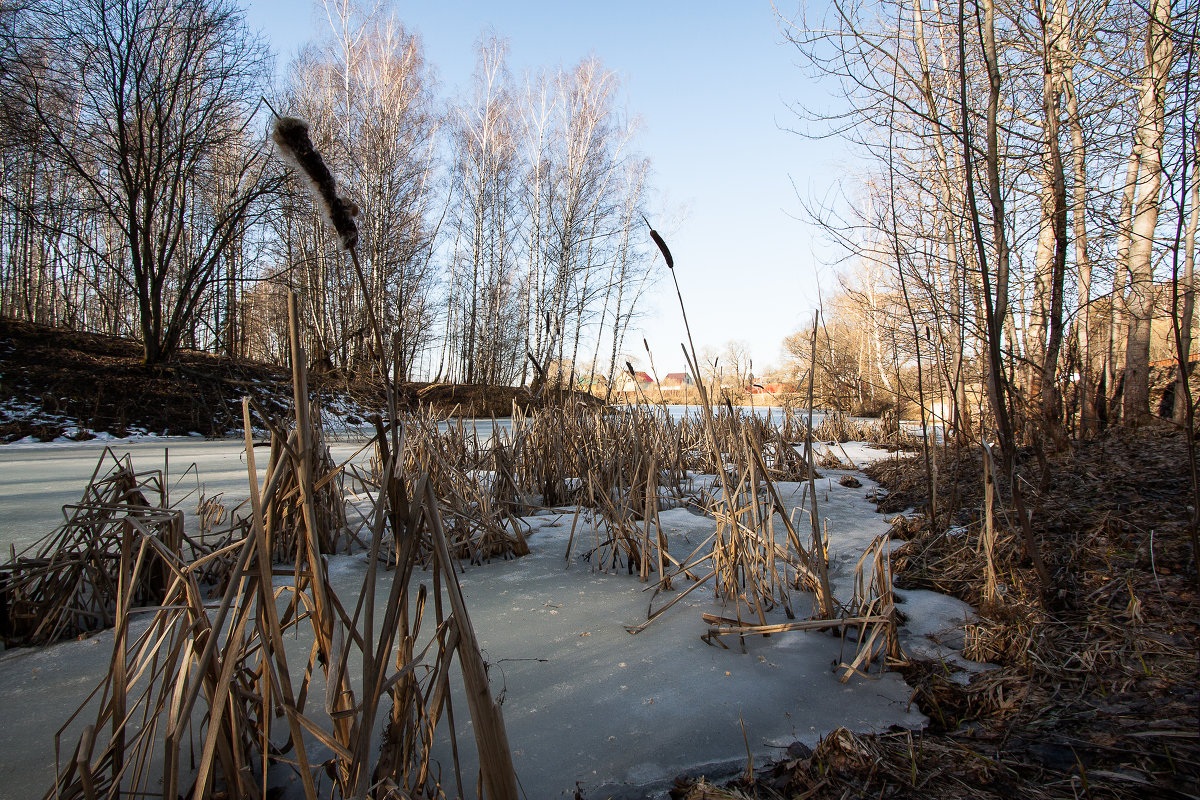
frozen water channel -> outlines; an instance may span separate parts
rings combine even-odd
[[[520,784],[528,798],[572,797],[578,783],[586,797],[649,796],[680,772],[706,770],[710,775],[745,765],[744,730],[757,765],[796,739],[811,745],[839,725],[858,731],[921,726],[925,720],[909,702],[910,690],[895,673],[840,682],[831,666],[853,655],[853,645],[828,634],[798,632],[747,638],[747,653],[704,645],[701,612],[725,613],[707,586],[696,590],[638,636],[627,633],[623,625],[644,621],[652,596],[634,575],[597,573],[577,555],[567,564],[564,557],[573,514],[545,513],[529,519],[531,556],[466,568],[460,579],[489,670],[494,695],[503,697],[503,712]],[[54,772],[53,735],[106,674],[112,638],[103,633],[87,640],[0,654],[0,798],[35,798],[50,786]],[[61,520],[60,505],[77,500],[103,448],[91,443],[0,447],[0,542],[14,542],[18,550],[48,532]],[[818,484],[821,516],[830,526],[834,591],[842,600],[849,596],[852,567],[863,547],[889,526],[864,497],[873,484],[862,476],[863,488],[841,487],[834,470]],[[227,501],[246,496],[245,458],[238,443],[187,440],[116,444],[116,453],[132,452],[136,469],[161,468],[167,447],[173,477],[195,461],[206,495],[225,492]],[[908,592],[902,610],[919,621],[912,644],[934,649],[939,636],[949,642],[970,611],[965,605],[928,593]],[[712,521],[682,508],[660,515],[675,550],[688,551],[714,530]],[[331,557],[329,571],[340,593],[357,594],[365,568],[364,556]],[[882,452],[846,445],[858,465]],[[792,598],[798,618],[809,614],[811,599],[802,595]],[[786,501],[799,502],[799,484],[779,484]],[[348,457],[358,445],[338,442],[333,448],[336,461]],[[173,497],[195,487],[191,475],[173,489]],[[460,734],[470,739],[469,723],[460,719]],[[191,513],[195,499],[182,504]]]

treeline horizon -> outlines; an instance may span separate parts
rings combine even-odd
[[[350,0],[325,0],[330,27],[288,64],[280,90],[270,91],[271,57],[232,0],[31,0],[0,3],[0,169],[0,314],[139,339],[151,364],[184,347],[278,362],[286,360],[286,294],[297,292],[311,360],[352,372],[495,384],[526,383],[539,375],[576,385],[645,365],[625,337],[654,274],[648,159],[636,149],[636,122],[619,105],[619,80],[593,55],[570,68],[511,75],[502,38],[480,39],[473,81],[463,97],[442,98],[418,37],[387,12],[364,17]],[[784,339],[785,380],[812,374],[826,406],[877,410],[909,401],[931,406],[964,443],[993,429],[1006,446],[1092,435],[1108,424],[1139,425],[1162,411],[1181,423],[1194,419],[1188,374],[1181,369],[1169,408],[1149,408],[1149,364],[1155,359],[1190,363],[1194,331],[1194,273],[1200,178],[1196,45],[1199,9],[1158,0],[1099,5],[1063,0],[893,3],[830,5],[826,20],[779,19],[804,68],[843,90],[836,111],[797,109],[810,134],[845,136],[865,158],[837,202],[810,206],[809,214],[841,248],[846,266],[816,325]],[[358,212],[360,281],[302,183],[275,155],[266,135],[275,113],[299,117]],[[696,378],[749,385],[758,379],[742,343],[730,342],[723,354],[707,347]],[[375,308],[388,339],[383,354],[368,331],[367,306]]]
[[[310,359],[350,373],[392,372],[396,380],[431,379],[504,384],[531,380],[535,373],[614,372],[621,369],[625,335],[651,282],[656,252],[648,236],[650,161],[636,149],[637,121],[622,108],[618,76],[593,55],[568,68],[540,68],[516,79],[507,67],[504,39],[480,37],[473,80],[463,97],[441,97],[418,35],[406,29],[387,5],[370,14],[352,0],[317,0],[331,23],[286,66],[279,90],[272,90],[272,56],[233,0],[33,0],[0,3],[0,170],[0,314],[25,320],[137,339],[147,364],[161,363],[182,347],[281,363],[287,359],[287,293],[297,292]],[[274,152],[268,134],[276,115],[301,118],[344,195],[358,208],[360,283],[307,189]],[[369,334],[365,290],[390,340],[382,357]]]

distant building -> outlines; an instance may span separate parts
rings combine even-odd
[[[628,372],[623,372],[614,380],[614,387],[617,391],[626,392],[632,392],[641,389],[643,390],[653,385],[654,381],[645,371],[637,371],[632,375]]]
[[[680,392],[694,384],[689,373],[682,372],[670,373],[661,381],[661,389],[664,393],[669,392]]]

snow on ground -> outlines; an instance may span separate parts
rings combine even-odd
[[[682,771],[722,772],[744,767],[743,727],[758,765],[796,739],[813,746],[820,736],[841,725],[859,731],[921,726],[925,720],[909,702],[911,691],[896,673],[839,683],[832,665],[853,655],[853,644],[826,633],[787,633],[746,639],[747,653],[705,645],[701,612],[725,613],[707,585],[690,594],[637,636],[623,626],[642,622],[652,601],[658,609],[674,595],[654,597],[634,575],[597,573],[582,556],[592,545],[592,529],[581,520],[570,565],[563,559],[574,513],[544,513],[528,518],[530,556],[466,568],[461,579],[473,623],[487,660],[494,694],[501,697],[515,768],[528,798],[571,797],[578,781],[587,796],[648,796]],[[53,775],[53,735],[106,673],[112,635],[101,634],[87,640],[0,654],[0,799],[37,796],[49,786]],[[61,518],[56,507],[77,499],[102,449],[93,445],[48,445],[39,448],[0,448],[0,536],[25,538],[46,532]],[[838,485],[839,470],[825,470],[817,486],[820,515],[830,525],[833,591],[842,599],[849,597],[852,570],[862,549],[889,526],[865,498],[875,485],[863,476],[859,489]],[[245,458],[232,442],[170,442],[171,475],[179,475],[187,461],[196,460],[208,495],[225,490],[231,500],[245,495]],[[953,656],[954,630],[970,612],[966,606],[931,593],[905,592],[903,609],[911,621],[902,641],[915,649],[942,641],[943,652]],[[686,553],[713,531],[712,521],[681,507],[660,514],[675,553]],[[330,573],[340,595],[356,596],[366,567],[364,555],[331,557]],[[139,469],[162,465],[163,445],[127,444]],[[860,466],[885,451],[845,444],[846,454]],[[808,493],[801,483],[781,483],[778,489],[790,506]],[[457,702],[460,742],[472,740],[463,702]],[[799,619],[809,614],[812,599],[797,595],[792,602]],[[384,572],[376,597],[385,598],[391,574]],[[334,459],[347,458],[355,446],[338,444]],[[302,635],[294,643],[298,653],[305,649]],[[75,735],[64,738],[64,747],[74,747]]]
[[[136,425],[127,427],[127,436],[118,437],[109,432],[90,428],[78,418],[69,414],[47,411],[44,403],[24,402],[14,396],[0,397],[0,423],[21,423],[61,429],[61,434],[52,440],[56,443],[73,442],[135,442],[147,439],[164,439],[187,438],[170,436]],[[323,424],[328,432],[354,436],[371,435],[374,427],[365,421],[372,412],[353,399],[335,391],[323,397],[321,411]],[[27,436],[12,443],[17,444],[43,443],[39,438]],[[228,437],[237,438],[242,434],[239,427],[225,432]],[[262,385],[263,381],[253,378],[250,383]],[[201,437],[202,433],[190,432],[190,437]]]

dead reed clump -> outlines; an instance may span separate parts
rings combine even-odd
[[[818,426],[813,431],[814,438],[824,441],[844,442],[853,440],[856,433],[862,432],[862,426],[853,421],[843,412],[838,411],[825,415]],[[877,433],[875,438],[870,441],[877,441]]]
[[[60,730],[55,753],[68,753],[46,798],[128,798],[146,795],[243,798],[268,796],[290,771],[299,779],[305,800],[324,795],[361,798],[439,797],[475,784],[492,799],[516,800],[517,790],[503,719],[495,703],[459,584],[449,538],[429,472],[408,483],[399,467],[403,428],[380,429],[375,442],[381,477],[365,519],[367,558],[361,590],[355,602],[343,602],[329,578],[324,548],[337,540],[320,509],[323,487],[337,487],[345,466],[329,464],[309,404],[303,368],[293,369],[295,420],[290,433],[275,430],[267,480],[260,486],[255,463],[249,398],[242,404],[250,495],[249,534],[222,549],[189,561],[135,521],[119,552],[113,649],[109,676],[72,719],[96,713],[73,747],[63,751],[66,727]],[[462,678],[478,755],[479,773],[464,780],[454,731],[450,681]],[[143,633],[134,636],[129,615],[136,588],[165,566],[162,602]],[[215,605],[205,603],[197,576],[200,567],[224,556],[234,561]],[[292,548],[290,582],[275,583],[275,539]],[[432,570],[432,622],[426,608],[429,588],[413,585],[414,570],[424,553]],[[306,363],[299,343],[297,306],[291,297],[289,331],[293,365]],[[394,553],[387,597],[377,620],[377,594],[388,549]],[[450,738],[447,769],[434,762],[435,743]]]
[[[788,747],[785,756],[750,779],[734,783],[749,796],[771,798],[811,798],[815,800],[831,800],[850,797],[934,797],[955,800],[1001,796],[1005,786],[1011,786],[1017,774],[1004,764],[956,744],[906,730],[874,735],[862,735],[840,728],[826,734],[813,749],[798,742]],[[1021,796],[1039,799],[1047,795],[1034,791]]]
[[[813,445],[808,423],[792,427],[805,432],[803,453],[761,418],[741,413],[727,404],[724,409],[703,409],[702,424],[693,424],[717,473],[711,493],[703,492],[699,506],[716,521],[716,532],[681,562],[659,554],[654,563],[671,566],[660,574],[655,596],[679,578],[694,581],[690,587],[656,610],[652,602],[645,622],[627,629],[637,634],[689,592],[712,579],[716,596],[730,609],[732,616],[702,614],[709,628],[702,638],[707,642],[725,647],[724,638],[734,636],[744,649],[746,636],[838,628],[857,635],[855,654],[843,667],[842,681],[857,673],[865,673],[873,663],[894,665],[904,661],[896,640],[896,614],[891,591],[891,579],[886,540],[874,542],[857,565],[855,594],[847,607],[835,601],[828,584],[828,530],[821,528],[817,506]],[[781,500],[775,480],[806,478],[811,537],[805,544]],[[796,622],[790,593],[798,588],[813,592],[817,599],[814,618]],[[781,607],[789,622],[769,622],[766,614]],[[640,544],[648,553],[665,541],[646,536]],[[631,559],[639,557],[633,537],[626,535]],[[624,519],[608,523],[608,527],[619,531]],[[680,426],[685,432],[690,424],[685,420]]]
[[[842,460],[830,449],[826,448],[822,452],[817,461],[817,465],[824,469],[843,470],[848,470],[854,468],[850,464]]]
[[[520,557],[530,552],[517,518],[525,512],[502,436],[494,433],[490,441],[480,442],[476,429],[460,420],[440,431],[437,421],[429,414],[407,417],[399,465],[400,475],[411,482],[421,475],[428,475],[446,518],[451,552],[456,558],[479,564],[494,558]],[[422,563],[428,563],[427,553],[422,555]]]
[[[919,533],[924,530],[928,523],[924,517],[919,515],[911,517],[900,514],[891,519],[888,534],[893,540],[902,542],[910,540]]]
[[[882,419],[868,419],[852,417],[840,411],[835,411],[823,415],[819,422],[812,430],[813,438],[820,441],[842,443],[852,441],[867,442],[903,450],[916,450],[922,446],[922,439],[919,433],[913,432],[893,419],[889,422]]]
[[[488,538],[495,544],[490,555],[520,555],[523,551],[520,540],[508,543],[524,524],[518,518],[542,510],[582,504],[598,531],[605,528],[609,534],[579,545],[593,565],[642,571],[646,520],[657,534],[657,511],[685,502],[689,475],[678,432],[667,416],[635,409],[622,411],[579,405],[561,407],[545,406],[526,411],[516,410],[507,429],[491,424],[485,438],[478,435],[476,425],[463,421],[439,427],[436,420],[416,416],[408,419],[402,472],[409,476],[424,470],[431,475],[457,543],[473,554],[488,549],[477,544]],[[465,527],[478,526],[478,535]],[[456,498],[465,501],[456,509]]]
[[[854,626],[858,631],[854,659],[838,664],[843,673],[840,680],[845,683],[852,674],[866,674],[873,662],[880,661],[884,670],[907,664],[907,659],[900,647],[897,636],[898,618],[894,595],[889,536],[885,535],[876,538],[864,551],[856,565],[854,576],[854,588],[847,612],[846,624]]]
[[[193,565],[172,557],[153,537],[139,533],[121,558],[122,588],[135,586],[152,563],[147,554],[158,550],[172,577],[162,605],[141,635],[133,635],[129,626],[130,590],[120,593],[111,672],[97,692],[101,704],[66,759],[48,797],[127,798],[160,791],[166,796],[258,798],[280,781],[279,766],[290,762],[299,774],[306,797],[316,798],[323,773],[344,797],[442,797],[441,772],[431,760],[435,729],[450,709],[448,686],[451,659],[460,660],[480,750],[481,776],[489,796],[515,797],[499,710],[489,699],[482,665],[446,545],[445,532],[426,479],[417,487],[418,499],[410,506],[412,538],[426,538],[435,552],[435,631],[422,638],[426,590],[421,587],[410,619],[409,570],[393,584],[381,627],[375,624],[373,611],[361,605],[348,613],[321,568],[316,578],[281,590],[273,586],[259,499],[255,491],[254,535],[232,546],[240,578],[229,583],[216,607],[204,603]],[[294,637],[311,627],[308,661],[289,662],[283,636]],[[393,704],[378,761],[373,730],[376,711],[386,699]],[[330,633],[321,612],[323,602],[336,614]],[[363,596],[373,596],[374,569],[365,579]],[[361,664],[361,683],[349,680],[351,664]],[[309,750],[333,753],[315,764]],[[454,779],[462,794],[463,777]]]
[[[307,469],[324,477],[311,488],[310,504],[302,497],[300,463],[295,457],[300,439],[295,433],[285,434],[275,426],[271,426],[270,441],[266,469],[269,479],[277,485],[264,511],[269,541],[275,560],[291,562],[310,540],[308,526],[313,528],[311,540],[320,554],[332,554],[350,547],[341,469],[334,465],[320,425],[310,425],[305,441],[310,442]]]
[[[661,581],[674,564],[668,540],[659,520],[659,512],[688,502],[691,476],[686,464],[681,432],[663,410],[634,408],[589,416],[579,433],[585,446],[577,450],[577,459],[572,468],[579,486],[577,500],[591,525],[591,536],[582,535],[578,548],[581,556],[596,570],[636,573],[641,581]],[[566,555],[569,563],[574,541],[573,536]]]
[[[697,550],[700,556],[686,558],[687,568],[705,572],[704,582],[714,578],[714,591],[736,612],[730,629],[723,626],[731,621],[721,616],[705,638],[712,643],[728,633],[763,632],[739,630],[747,625],[742,616],[757,620],[757,626],[767,626],[766,613],[781,606],[790,620],[795,618],[790,592],[800,588],[816,592],[821,610],[833,608],[825,575],[825,551],[819,540],[805,545],[785,507],[775,483],[778,478],[797,478],[802,466],[793,447],[772,430],[762,427],[762,420],[727,407],[704,415],[703,436],[713,466],[719,470],[711,493],[704,493],[699,506],[717,522],[714,536]],[[669,606],[651,613],[647,623]],[[811,465],[803,465],[803,472],[811,476]]]
[[[128,456],[120,458],[106,447],[79,502],[62,508],[66,520],[59,528],[0,567],[0,636],[6,645],[42,645],[112,627],[120,616],[122,600],[128,605],[145,605],[160,602],[168,589],[169,571],[156,553],[161,552],[180,558],[185,546],[182,511],[166,507],[167,491],[161,470],[136,473]],[[138,536],[152,537],[159,546],[149,553],[150,561],[134,583],[125,586],[119,567]]]
[[[867,675],[873,664],[884,670],[905,666],[907,660],[899,645],[897,635],[898,617],[892,587],[888,539],[884,536],[876,539],[864,552],[856,564],[852,597],[836,616],[826,617],[817,616],[810,620],[774,624],[745,622],[711,614],[701,615],[710,626],[702,639],[709,643],[723,644],[719,637],[735,635],[742,639],[748,635],[767,635],[788,632],[840,629],[852,640],[854,656],[836,665],[842,673],[839,680],[844,683],[854,674]]]
[[[985,610],[985,617],[978,622],[966,625],[963,657],[979,662],[1008,664],[1017,663],[1024,657],[1030,645],[1031,627],[1028,621],[1033,617],[1031,608],[1015,614],[1010,607],[993,607]]]

